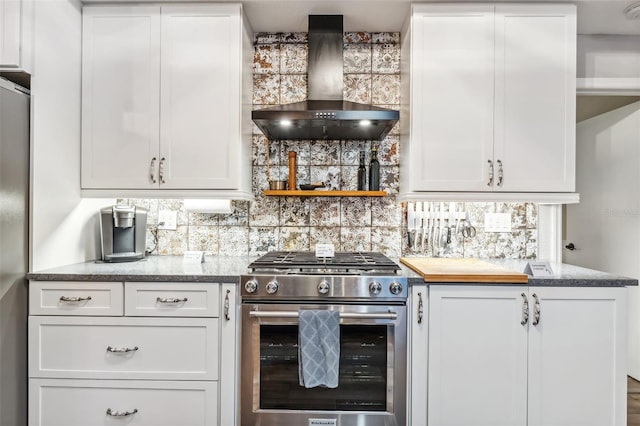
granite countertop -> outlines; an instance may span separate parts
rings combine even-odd
[[[551,263],[550,265],[554,273],[553,277],[537,277],[529,276],[528,283],[500,284],[495,285],[547,286],[566,286],[589,287],[614,287],[637,286],[639,280],[590,269],[563,263]],[[495,259],[481,259],[513,271],[523,272],[527,263],[527,260]],[[409,279],[410,284],[424,283],[421,276],[409,268],[402,264],[402,271]],[[443,285],[454,285],[458,283],[443,283]],[[466,285],[475,285],[472,283],[462,283]],[[483,282],[482,285],[492,285]]]
[[[182,256],[149,256],[142,260],[133,262],[107,263],[96,261],[91,261],[80,263],[34,272],[27,274],[27,279],[42,281],[144,281],[167,282],[239,282],[239,276],[248,272],[247,267],[256,257],[243,256],[233,257],[205,256],[205,263],[184,263]]]
[[[106,263],[91,261],[28,273],[27,278],[31,280],[46,281],[143,281],[166,282],[239,282],[239,275],[249,273],[247,266],[256,258],[247,256],[231,257],[207,256],[203,264],[194,264],[184,263],[182,256],[150,256],[141,261],[120,263]],[[553,277],[536,278],[530,276],[528,284],[508,284],[512,285],[552,286],[605,287],[638,286],[638,280],[610,274],[603,272],[562,263],[552,263]],[[484,260],[514,271],[522,272],[527,262],[523,260],[484,259]],[[408,277],[410,284],[424,284],[422,277],[401,263],[401,274]],[[398,258],[392,260],[399,262]]]

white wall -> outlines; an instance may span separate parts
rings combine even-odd
[[[582,122],[577,125],[577,165],[576,188],[582,198],[580,204],[566,206],[566,243],[573,242],[578,249],[572,252],[565,250],[565,262],[634,278],[640,279],[640,101]],[[630,375],[640,380],[640,292],[637,287],[629,287],[629,338],[628,342],[629,354],[628,362]]]
[[[35,12],[34,72],[32,78],[32,147],[31,267],[32,271],[99,258],[99,238],[97,232],[97,212],[100,207],[113,204],[114,200],[82,200],[80,194],[80,99],[81,77],[81,6],[79,0],[36,0]]]

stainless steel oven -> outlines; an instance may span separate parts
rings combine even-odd
[[[283,426],[287,425],[306,426],[326,425],[345,426],[400,426],[406,424],[406,361],[407,357],[406,278],[393,274],[383,275],[342,273],[332,268],[330,275],[316,270],[313,274],[289,273],[266,274],[262,272],[242,277],[241,402],[241,425]],[[340,350],[338,384],[337,388],[306,388],[299,383],[298,334],[298,317],[300,310],[336,310],[340,317]]]

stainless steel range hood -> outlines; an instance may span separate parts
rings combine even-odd
[[[354,140],[382,140],[399,120],[398,111],[343,100],[343,15],[309,15],[308,49],[308,96],[310,100],[252,111],[252,119],[264,134],[272,140],[282,139],[297,140],[303,139]]]

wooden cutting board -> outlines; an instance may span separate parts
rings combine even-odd
[[[528,274],[516,272],[481,260],[466,258],[436,258],[414,257],[403,257],[400,261],[419,274],[423,276],[425,282],[453,282],[468,283],[472,282],[479,283],[528,283]]]

